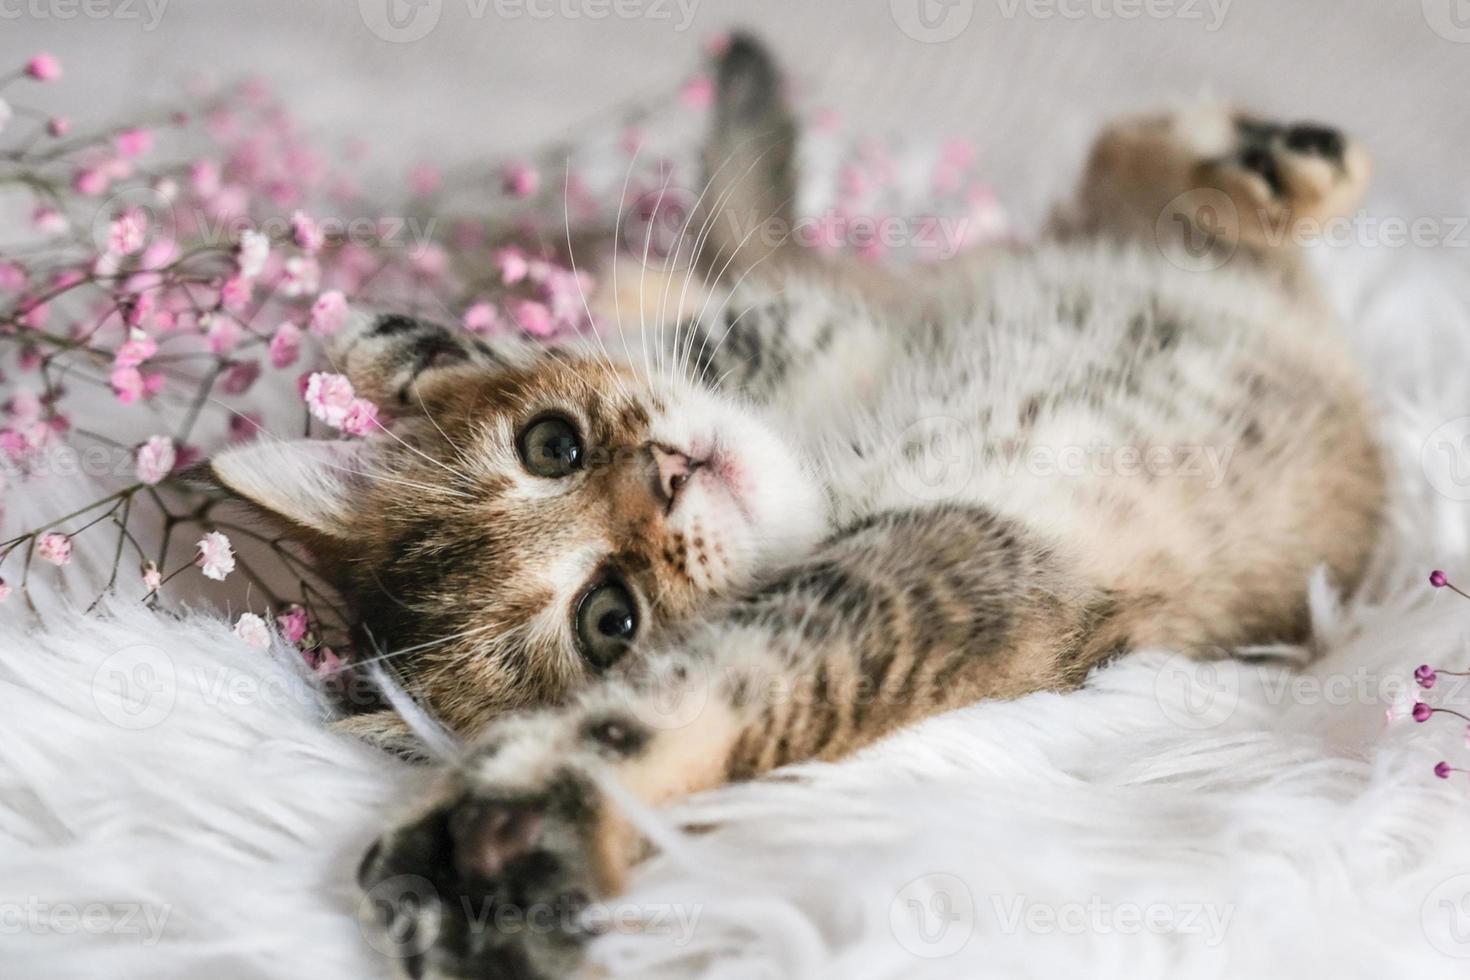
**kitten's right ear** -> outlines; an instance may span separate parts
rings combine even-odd
[[[194,481],[217,487],[241,499],[278,520],[333,541],[347,541],[352,535],[350,504],[367,480],[365,466],[372,440],[335,441],[310,439],[283,441],[263,437],[254,442],[222,452],[190,474]]]

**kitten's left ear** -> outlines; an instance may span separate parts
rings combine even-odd
[[[337,441],[312,439],[285,441],[262,438],[254,442],[222,452],[200,468],[199,477],[244,500],[277,519],[333,541],[347,541],[351,536],[351,504],[369,478],[364,470],[372,440]]]

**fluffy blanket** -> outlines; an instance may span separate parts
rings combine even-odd
[[[1417,664],[1465,665],[1470,604],[1427,584],[1429,569],[1470,567],[1466,515],[1470,399],[1458,369],[1470,354],[1470,287],[1442,255],[1366,247],[1325,249],[1321,261],[1380,394],[1384,438],[1400,472],[1389,534],[1364,593],[1343,598],[1315,585],[1316,649],[1203,666],[1146,650],[1096,673],[1081,692],[977,706],[928,722],[840,765],[809,765],[768,780],[706,794],[650,820],[667,845],[613,908],[619,927],[592,946],[592,962],[609,976],[727,978],[1465,976],[1470,952],[1470,776],[1434,777],[1435,763],[1466,764],[1465,726],[1446,715],[1418,725],[1406,715]],[[366,978],[389,974],[351,879],[360,854],[396,809],[411,801],[423,775],[329,732],[326,705],[293,652],[262,656],[213,609],[174,620],[119,599],[90,616],[55,616],[38,632],[7,610],[0,626],[0,958],[5,976]],[[56,508],[55,488],[14,488],[15,519]],[[1467,711],[1470,691],[1444,676],[1424,700]],[[670,829],[684,820],[714,829],[686,839]]]

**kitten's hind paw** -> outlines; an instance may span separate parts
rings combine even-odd
[[[1063,225],[1063,232],[1079,228],[1157,242],[1162,248],[1229,254],[1242,245],[1261,254],[1304,243],[1322,233],[1327,223],[1348,214],[1361,199],[1372,169],[1364,146],[1336,129],[1313,123],[1279,124],[1226,106],[1204,105],[1165,114],[1125,120],[1106,128],[1093,148],[1080,195],[1080,211]]]

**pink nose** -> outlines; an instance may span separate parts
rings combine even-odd
[[[656,466],[657,487],[665,504],[671,507],[699,464],[683,453],[661,445],[650,445],[650,451]]]

